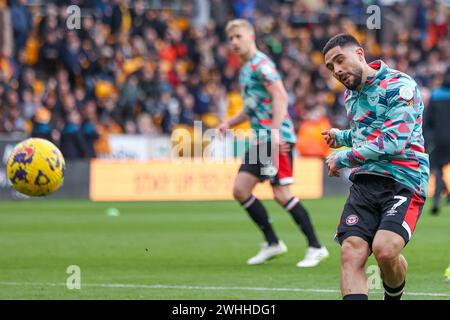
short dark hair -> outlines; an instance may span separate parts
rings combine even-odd
[[[326,44],[323,49],[322,53],[324,55],[330,50],[333,48],[338,46],[343,47],[351,45],[355,45],[356,46],[361,47],[361,45],[356,38],[349,34],[346,34],[342,33],[332,37]]]

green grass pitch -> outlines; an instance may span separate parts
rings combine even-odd
[[[305,239],[287,213],[273,201],[265,202],[279,237],[284,240],[290,250],[287,254],[261,266],[246,266],[245,261],[256,253],[262,240],[260,233],[239,206],[232,201],[197,202],[109,203],[94,203],[82,200],[68,201],[43,199],[36,201],[1,201],[0,206],[0,299],[340,299],[339,286],[339,247],[333,240],[336,225],[345,200],[339,197],[304,201],[311,214],[317,232],[321,240],[329,249],[331,256],[316,268],[301,269],[294,266],[305,253]],[[450,263],[450,206],[445,206],[438,217],[429,215],[429,200],[412,240],[404,252],[409,264],[405,299],[450,299],[450,283],[444,280],[444,271]],[[81,269],[81,290],[66,288],[67,267],[75,264]],[[381,299],[383,290],[374,288],[370,293],[370,299]],[[107,208],[118,208],[120,216],[107,216]],[[372,256],[367,266],[375,264]]]

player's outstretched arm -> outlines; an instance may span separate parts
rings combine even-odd
[[[227,129],[229,129],[234,126],[242,123],[246,121],[247,121],[248,117],[244,109],[239,113],[233,117],[227,120],[224,120],[217,128],[221,134],[224,134]]]
[[[339,148],[343,146],[352,147],[351,129],[345,130],[340,130],[336,128],[332,128],[332,129],[321,132],[328,146],[332,148]]]

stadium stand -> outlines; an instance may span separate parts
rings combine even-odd
[[[431,90],[438,86],[450,58],[449,8],[432,1],[374,1],[342,0],[338,1],[310,0],[297,1],[239,0],[152,1],[102,0],[53,1],[0,0],[0,133],[22,132],[32,136],[44,137],[58,144],[67,158],[89,158],[108,155],[108,135],[116,133],[169,135],[176,127],[192,127],[194,120],[203,120],[206,127],[214,127],[222,118],[231,116],[243,108],[237,81],[238,59],[227,51],[224,25],[229,18],[238,17],[248,18],[256,25],[259,48],[274,59],[282,73],[289,96],[289,112],[295,122],[296,129],[303,137],[303,145],[308,145],[308,138],[315,139],[312,133],[328,126],[343,128],[347,123],[343,102],[343,87],[331,78],[322,62],[321,50],[327,39],[341,31],[350,32],[365,44],[369,60],[380,57],[390,66],[406,72],[419,81],[425,101]],[[374,30],[367,30],[365,8],[371,3],[382,5],[382,24],[387,21],[391,27]],[[69,14],[66,8],[73,3],[81,8],[81,29],[68,31],[66,23]],[[315,150],[305,150],[300,143],[298,149],[302,155],[323,156],[328,150],[320,146]]]

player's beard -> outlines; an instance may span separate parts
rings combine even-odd
[[[362,81],[362,69],[356,69],[352,71],[354,72],[348,72],[347,75],[349,76],[353,76],[353,81],[349,83],[346,83],[341,80],[340,80],[342,84],[344,84],[345,87],[350,90],[356,90],[360,85]]]
[[[239,46],[238,52],[237,52],[240,58],[243,62],[247,61],[250,57],[248,48],[241,46],[240,48]]]

